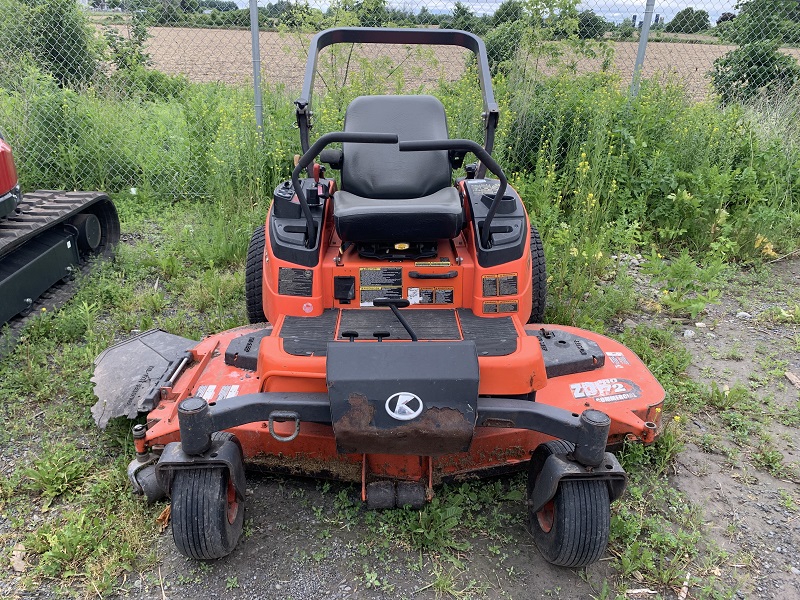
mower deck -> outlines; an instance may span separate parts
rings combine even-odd
[[[614,446],[628,437],[648,443],[654,440],[663,401],[663,390],[633,353],[612,339],[584,330],[563,326],[521,325],[515,317],[481,318],[466,309],[421,309],[404,311],[409,323],[433,345],[467,341],[475,344],[480,375],[476,425],[469,450],[442,455],[433,448],[423,448],[422,431],[417,456],[337,452],[326,383],[326,356],[329,343],[376,349],[372,332],[382,328],[392,333],[382,344],[408,344],[408,336],[387,309],[329,309],[318,317],[287,317],[275,325],[245,326],[206,338],[190,350],[191,361],[177,380],[179,385],[162,387],[160,401],[148,416],[146,437],[137,444],[150,450],[181,439],[178,406],[186,398],[201,398],[217,411],[241,399],[264,393],[283,394],[284,403],[266,404],[248,415],[253,420],[228,429],[240,441],[246,462],[272,470],[356,481],[377,476],[435,483],[443,478],[466,475],[481,470],[512,467],[530,458],[528,451],[551,437],[516,424],[512,415],[498,419],[490,415],[495,398],[500,397],[531,405],[546,405],[576,416],[588,409],[600,410],[611,418],[607,445]],[[140,385],[145,373],[155,383],[161,374],[146,370],[153,361],[140,360],[130,367],[128,341],[117,356],[111,349],[99,365],[120,375],[129,369],[127,380]],[[298,401],[313,399],[314,420],[270,420],[270,412],[298,410]],[[520,363],[530,363],[525,381],[518,382],[517,395],[507,391],[519,377]],[[350,342],[341,335],[345,331],[360,331],[367,340]],[[446,353],[439,357],[441,373],[450,367]],[[118,397],[128,398],[132,390],[122,390]],[[299,434],[289,442],[281,439],[292,436],[299,427]],[[535,365],[544,365],[544,373],[536,372]],[[174,362],[183,354],[174,349]],[[194,342],[186,340],[187,350]]]

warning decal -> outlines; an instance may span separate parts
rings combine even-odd
[[[498,304],[494,302],[484,302],[483,305],[483,312],[486,313],[497,313],[498,311]]]
[[[450,288],[436,288],[435,290],[434,303],[439,304],[452,304],[454,300],[454,291],[452,287]]]
[[[518,304],[517,301],[510,301],[508,302],[502,302],[498,304],[498,312],[502,313],[517,312],[518,308]]]
[[[407,297],[410,304],[452,304],[454,301],[454,290],[452,287],[446,288],[423,288],[409,287]]]
[[[515,272],[510,274],[505,274],[486,276],[482,276],[482,289],[484,297],[505,296],[516,295],[518,292],[518,278]]]
[[[398,267],[384,268],[373,268],[361,268],[359,280],[360,292],[360,306],[367,307],[373,306],[373,300],[376,298],[401,298],[403,290],[402,285],[402,268]]]
[[[498,291],[497,276],[483,276],[482,281],[483,297],[490,297],[498,295]]]
[[[451,266],[450,259],[449,257],[442,257],[436,260],[426,261],[421,261],[415,262],[415,267],[447,267]]]
[[[617,378],[610,378],[589,382],[585,382],[570,384],[571,393],[575,399],[587,399],[605,403],[616,402],[638,398],[641,396],[641,389],[636,384],[629,380]]]
[[[605,352],[606,355],[616,368],[623,368],[631,363],[629,362],[622,352]]]
[[[498,276],[498,292],[500,296],[515,295],[518,293],[517,276],[516,274],[504,274]]]

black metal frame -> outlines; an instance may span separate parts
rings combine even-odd
[[[227,399],[223,404],[209,405],[203,398],[191,397],[181,402],[178,409],[180,434],[183,451],[188,455],[203,455],[211,446],[213,433],[251,422],[269,420],[272,412],[280,412],[283,419],[289,412],[300,422],[331,423],[330,401],[327,393],[271,392],[260,392]],[[611,419],[603,412],[590,409],[578,414],[546,404],[513,398],[479,397],[477,405],[477,426],[525,429],[540,432],[575,444],[574,459],[586,467],[595,467],[603,463]]]
[[[323,31],[312,37],[306,65],[303,88],[300,98],[295,101],[297,122],[300,130],[301,146],[303,154],[309,150],[309,132],[312,126],[310,105],[319,52],[327,46],[342,43],[397,44],[420,45],[445,45],[462,47],[472,51],[476,57],[483,102],[483,116],[485,128],[484,150],[490,155],[494,144],[495,132],[499,118],[499,108],[494,98],[487,53],[483,41],[477,36],[469,32],[454,30],[383,28],[336,28]],[[485,173],[485,167],[482,161],[476,176],[481,179]]]

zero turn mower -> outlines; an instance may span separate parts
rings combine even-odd
[[[657,437],[664,391],[638,357],[613,339],[571,327],[543,325],[546,275],[542,242],[520,199],[491,155],[498,115],[483,42],[462,30],[354,29],[325,30],[312,39],[301,97],[295,103],[303,153],[289,180],[278,186],[265,224],[252,234],[245,271],[248,325],[195,342],[154,329],[106,350],[96,361],[96,421],[103,427],[111,417],[147,413],[146,424],[133,427],[137,456],[128,469],[134,488],[152,501],[166,494],[172,498],[173,538],[180,553],[199,559],[222,558],[234,549],[242,531],[245,500],[245,462],[278,471],[359,482],[367,508],[423,507],[441,480],[492,473],[512,467],[528,468],[527,509],[531,533],[547,561],[573,567],[589,564],[603,556],[609,535],[610,505],[624,490],[627,476],[607,447],[628,439],[650,444]],[[484,108],[485,144],[449,138],[444,108],[436,98],[420,94],[357,97],[347,108],[343,132],[327,133],[310,144],[310,101],[318,51],[335,43],[455,45],[468,48],[476,57]],[[466,175],[452,180],[469,152],[480,161],[466,167]],[[340,189],[316,160],[341,173]]]

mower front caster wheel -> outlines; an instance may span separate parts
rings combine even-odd
[[[176,471],[172,485],[172,504],[171,515],[174,541],[177,548],[184,555],[195,559],[206,560],[221,558],[229,554],[235,547],[243,531],[244,511],[244,503],[238,499],[228,471],[224,466],[212,468],[184,469]]]
[[[554,498],[538,511],[528,510],[528,521],[529,529],[539,550],[547,561],[555,565],[574,568],[586,566],[599,560],[605,552],[608,542],[610,527],[610,497],[607,482],[603,480],[567,480],[560,481]],[[560,440],[545,444],[551,454],[561,454],[570,452],[575,448],[570,444]],[[539,473],[533,468],[530,473],[529,491]]]

